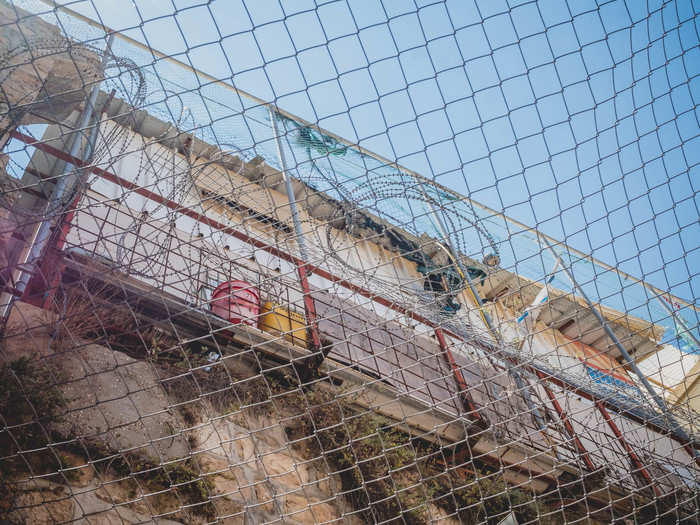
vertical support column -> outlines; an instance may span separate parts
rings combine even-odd
[[[579,453],[590,471],[596,471],[595,467],[589,456],[588,452],[579,438],[561,405],[556,397],[549,387],[543,382],[546,380],[546,376],[539,370],[535,369],[535,373],[542,382],[542,385],[547,395],[555,409],[560,419],[563,423],[567,432],[574,442]]]
[[[280,161],[288,199],[296,236],[297,245],[299,249],[300,258],[295,258],[300,284],[302,289],[306,319],[308,330],[311,336],[313,352],[323,352],[318,327],[315,306],[308,279],[308,271],[306,266],[308,258],[304,240],[304,235],[297,207],[291,179],[288,170],[285,153],[281,143],[281,139],[277,123],[276,111],[269,105],[269,112],[275,138],[278,154]],[[319,365],[326,356],[320,355]]]
[[[71,166],[75,171],[81,167],[70,163],[66,162],[61,175],[57,180],[46,207],[44,219],[38,226],[26,252],[16,287],[17,294],[24,295],[32,278],[36,276],[40,261],[53,230],[55,221],[54,214],[58,213],[66,203],[63,202],[66,197],[74,188],[78,179],[78,175],[70,176]],[[81,135],[83,135],[94,113],[94,108],[100,88],[100,83],[96,83],[92,88],[79,118],[73,135],[69,153],[69,157],[83,160],[79,155],[82,144]],[[108,38],[102,61],[103,72],[107,64],[115,35],[111,34]],[[13,295],[11,299],[5,307],[2,316],[5,321],[8,317],[17,295]]]
[[[658,486],[654,483],[653,479],[648,471],[644,466],[639,457],[634,450],[626,440],[621,432],[611,417],[601,400],[596,400],[595,404],[599,411],[602,415],[618,440],[623,446],[633,464],[644,478],[649,487],[652,487],[657,497],[661,497],[663,495]]]
[[[459,397],[463,407],[467,408],[470,416],[479,421],[483,421],[484,419],[473,402],[468,392],[468,386],[447,344],[444,333],[440,327],[436,327],[434,331],[440,347],[444,354],[446,359],[452,370],[454,377],[459,389]]]
[[[322,352],[322,346],[318,326],[315,305],[308,280],[308,273],[304,262],[297,261],[297,268],[304,299],[304,304],[307,323],[312,340],[312,344],[314,352]],[[321,356],[321,361],[325,356]]]
[[[90,168],[83,165],[83,176],[79,177],[76,186],[77,189],[76,194],[66,214],[60,219],[53,249],[58,253],[63,247],[65,243],[78,205],[84,193],[84,187],[80,187],[85,183],[86,175],[90,173]],[[96,118],[93,125],[86,148],[83,160],[85,164],[89,164],[93,159],[95,147],[99,133],[100,123],[116,92],[114,88],[107,98]],[[50,308],[61,278],[64,266],[63,260],[56,260],[54,265],[46,269],[45,274],[50,277],[48,280],[49,284],[43,306],[46,309]]]

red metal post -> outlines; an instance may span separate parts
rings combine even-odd
[[[588,453],[583,444],[577,435],[574,428],[553,392],[551,390],[544,382],[546,380],[546,376],[540,371],[535,369],[536,376],[544,381],[542,385],[546,392],[549,399],[557,412],[560,419],[563,423],[568,433],[573,440],[580,454],[589,470],[594,471],[596,470],[594,465]]]
[[[311,289],[309,283],[307,270],[305,265],[302,261],[297,261],[297,268],[302,289],[303,295],[306,318],[308,326],[308,330],[311,336],[312,342],[312,348],[314,352],[322,352],[322,346],[318,326],[314,300],[311,294]],[[319,356],[322,358],[326,356]]]
[[[79,193],[75,198],[71,205],[69,213],[62,219],[60,231],[54,248],[57,254],[61,251],[65,243],[77,207],[83,193]],[[57,258],[55,267],[49,270],[52,274],[43,305],[44,310],[50,308],[61,278],[62,271],[65,266],[63,262]]]
[[[596,400],[595,404],[618,440],[622,444],[626,451],[632,462],[649,486],[652,487],[657,497],[661,497],[662,493],[656,484],[648,471],[644,466],[639,457],[634,450],[625,439],[623,435],[613,420],[602,402]]]
[[[451,368],[458,386],[460,399],[463,405],[469,409],[469,415],[471,415],[477,420],[483,420],[483,416],[479,412],[468,393],[468,386],[447,344],[443,331],[441,327],[436,327],[434,330],[440,347],[444,354],[447,361]]]
[[[576,387],[552,375],[547,375],[545,379],[549,382],[576,394],[586,399],[595,403],[599,403],[604,407],[608,406],[614,410],[618,410],[614,405],[610,405],[607,400],[597,398],[587,391]],[[669,437],[682,445],[691,458],[695,457],[693,453],[693,444],[683,440],[678,436],[672,433],[668,434],[667,430],[658,426],[651,422],[636,418],[629,414],[629,418],[657,432],[669,435]],[[700,460],[696,459],[696,463],[700,468]]]

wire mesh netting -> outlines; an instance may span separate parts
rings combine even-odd
[[[698,523],[700,473],[699,215],[698,209],[700,60],[697,5],[692,2],[492,1],[229,0],[118,3],[105,0],[0,0],[0,523],[319,524]]]

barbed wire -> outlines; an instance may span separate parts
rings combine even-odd
[[[698,14],[692,2],[582,4],[556,1],[490,2],[203,2],[119,5],[93,0],[60,4],[46,0],[0,0],[0,307],[0,523],[220,523],[359,524],[694,523],[698,522],[700,355],[697,308],[697,169]]]

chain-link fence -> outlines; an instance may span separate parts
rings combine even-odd
[[[476,1],[204,1],[145,2],[0,0],[0,310],[0,523],[353,524],[697,523],[700,474],[700,385],[698,220],[700,56],[697,7],[692,2]]]

